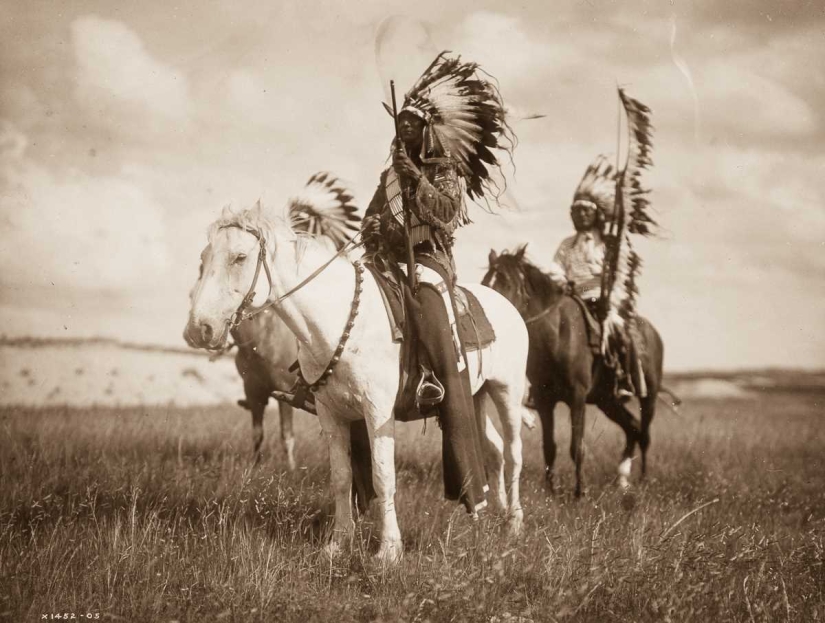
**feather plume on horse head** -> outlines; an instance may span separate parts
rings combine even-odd
[[[501,192],[491,175],[493,169],[501,170],[501,164],[495,150],[506,151],[512,162],[512,152],[518,141],[506,119],[505,106],[494,78],[482,70],[477,63],[462,62],[460,56],[452,56],[446,50],[438,56],[406,94],[401,112],[411,112],[426,122],[426,150],[440,152],[456,161],[459,175],[465,179],[467,195],[473,200],[492,197],[496,202]]]
[[[320,172],[313,175],[299,194],[289,200],[288,207],[289,220],[295,230],[317,236],[328,236],[339,250],[346,244],[358,230],[361,221],[357,207],[353,202],[353,196],[338,178],[326,172]]]

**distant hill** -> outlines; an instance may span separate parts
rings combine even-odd
[[[170,404],[181,405],[214,404],[233,402],[243,396],[242,382],[234,366],[234,350],[217,358],[210,353],[189,348],[132,343],[104,337],[80,338],[0,337],[0,405],[145,405]],[[696,371],[665,374],[665,384],[683,398],[706,398],[753,399],[765,392],[788,392],[825,395],[825,370],[756,369],[729,371]]]
[[[107,338],[71,339],[14,338],[0,340],[0,404],[38,406],[94,406],[174,405],[179,406],[220,404],[231,402],[243,397],[243,386],[231,355],[210,360],[210,353],[187,348],[174,348],[126,343]]]
[[[212,353],[191,348],[186,346],[176,347],[129,342],[106,337],[78,337],[64,338],[24,336],[20,337],[8,337],[4,335],[0,337],[0,347],[9,346],[24,348],[67,347],[92,346],[106,345],[123,349],[159,353],[182,354],[211,357]]]
[[[784,369],[778,368],[765,368],[760,369],[725,371],[696,371],[665,374],[665,383],[675,385],[689,385],[701,382],[716,382],[720,387],[724,384],[735,387],[742,391],[755,393],[780,391],[785,392],[825,394],[825,370]]]

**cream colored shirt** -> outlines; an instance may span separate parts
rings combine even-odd
[[[554,259],[549,271],[551,277],[559,286],[571,280],[575,285],[575,292],[584,299],[600,297],[602,275],[605,253],[605,245],[599,233],[587,232],[581,232],[563,240],[555,254]]]

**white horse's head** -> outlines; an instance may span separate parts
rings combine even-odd
[[[331,250],[342,247],[359,228],[360,221],[352,195],[338,179],[328,173],[320,172],[312,176],[300,193],[291,199],[281,212],[264,209],[259,202],[250,209],[239,211],[225,208],[220,218],[209,227],[208,244],[201,254],[200,276],[190,293],[191,306],[189,318],[183,337],[190,346],[211,349],[222,348],[244,302],[244,307],[263,305],[269,293],[268,268],[259,262],[259,252],[265,252],[264,260],[288,270],[296,260],[295,254],[278,253],[279,249],[295,241],[300,237],[314,239]]]
[[[249,304],[262,304],[269,291],[264,266],[258,267],[259,255],[263,244],[266,255],[272,254],[275,247],[275,219],[265,213],[259,201],[252,209],[236,211],[228,207],[224,209],[220,218],[211,225],[208,231],[208,244],[201,253],[200,275],[190,293],[191,308],[188,321],[184,331],[184,338],[189,345],[197,348],[218,349],[226,342],[234,315],[239,309],[246,296],[254,290],[254,295]]]

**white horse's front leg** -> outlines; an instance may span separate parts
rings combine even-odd
[[[318,403],[318,416],[329,447],[331,487],[335,501],[335,517],[332,537],[326,548],[327,553],[332,556],[341,551],[342,547],[351,545],[354,529],[351,502],[352,475],[350,457],[350,430],[349,423],[334,417],[323,405]]]
[[[508,505],[508,528],[511,535],[516,536],[521,530],[524,515],[520,500],[520,476],[522,468],[522,446],[521,433],[522,417],[521,392],[512,391],[512,388],[500,387],[490,392],[499,412],[504,440],[505,480],[507,485]],[[515,383],[516,388],[520,387]]]
[[[379,514],[381,542],[376,558],[387,564],[394,564],[399,561],[403,553],[403,545],[398,524],[394,498],[396,488],[394,418],[384,416],[379,419],[374,412],[367,412],[365,416],[372,449],[373,483],[377,500],[375,507]]]
[[[486,419],[485,439],[483,441],[485,464],[488,474],[488,483],[491,488],[488,498],[491,504],[491,510],[495,512],[506,513],[507,508],[506,487],[504,473],[503,442],[489,415],[485,415]],[[474,396],[474,407],[477,414],[484,412],[486,391],[483,387]]]

